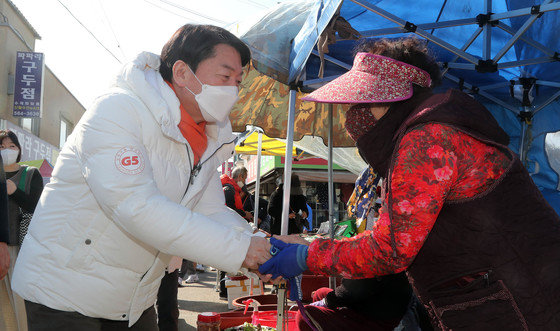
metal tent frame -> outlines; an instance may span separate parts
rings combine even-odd
[[[407,33],[413,33],[449,51],[455,55],[454,59],[448,62],[440,63],[443,69],[442,74],[444,78],[456,83],[460,90],[466,89],[473,94],[477,94],[509,110],[520,118],[522,127],[519,155],[523,161],[527,150],[526,138],[527,127],[534,115],[560,97],[560,82],[537,80],[524,81],[520,80],[513,80],[508,83],[482,86],[476,86],[465,82],[463,78],[455,76],[449,73],[449,69],[459,69],[491,73],[502,69],[560,61],[559,53],[524,35],[527,30],[546,12],[560,10],[560,2],[554,2],[550,0],[544,0],[542,4],[501,13],[492,13],[492,0],[484,0],[485,13],[473,18],[421,24],[416,25],[363,0],[349,0],[352,2],[398,25],[397,27],[372,30],[362,32],[362,37],[367,38]],[[513,103],[499,99],[487,91],[508,85],[512,88],[517,85],[528,91],[535,86],[543,86],[559,88],[557,92],[539,105],[535,105],[524,102],[521,110]],[[432,34],[435,29],[439,29],[474,24],[480,25],[462,47],[458,48]],[[503,57],[519,40],[547,55],[547,56],[516,61],[500,62]],[[491,59],[492,33],[492,27],[507,32],[513,37]],[[480,60],[466,51],[482,33],[483,48]],[[529,15],[525,22],[517,31],[500,20]],[[339,76],[330,76],[323,78],[303,81],[302,86],[307,87],[319,84],[326,84]],[[350,70],[349,65],[327,55],[323,55],[325,60],[337,65],[343,69]],[[302,67],[294,70],[300,76],[303,71]],[[470,63],[456,63],[459,58],[463,59]],[[319,57],[318,52],[314,50],[312,54]],[[443,9],[445,2],[440,11],[440,16]],[[290,112],[296,111],[290,107]],[[329,196],[329,202],[333,197]]]
[[[443,78],[455,84],[460,89],[472,94],[477,94],[510,111],[521,119],[522,126],[520,156],[522,161],[527,150],[526,141],[526,131],[533,116],[560,97],[560,81],[549,81],[530,78],[521,78],[502,83],[478,86],[466,82],[464,78],[449,73],[449,69],[457,69],[475,71],[481,73],[493,73],[503,69],[533,65],[560,61],[559,53],[523,34],[545,13],[560,10],[560,2],[545,0],[539,5],[498,13],[492,13],[492,0],[484,0],[485,12],[471,18],[438,22],[446,2],[444,2],[435,23],[414,24],[364,0],[346,0],[396,24],[396,27],[361,31],[361,36],[365,38],[396,35],[406,33],[413,33],[455,55],[451,61],[441,63]],[[304,48],[301,44],[295,50],[294,45],[298,45],[298,41],[305,40],[305,46],[315,45],[332,16],[342,4],[342,0],[318,1],[318,10],[313,29],[295,37],[291,47],[289,78],[290,82],[290,91],[287,128],[287,145],[285,159],[282,223],[282,234],[287,234],[288,222],[292,150],[294,131],[296,89],[315,87],[336,79],[338,75],[308,79],[303,78],[306,65],[311,55],[319,57],[345,70],[349,70],[351,66],[335,58],[325,54],[319,54],[316,50]],[[509,86],[513,98],[513,88],[520,87],[526,95],[535,85],[556,88],[559,90],[536,106],[525,97],[520,108],[517,102],[505,101],[491,94],[491,90]],[[434,35],[434,30],[475,24],[479,25],[464,44],[459,48]],[[546,56],[514,61],[502,60],[508,51],[519,41],[524,42]],[[329,112],[329,220],[332,231],[334,221],[332,209],[333,194],[332,178],[332,106]],[[492,33],[498,29],[505,32],[511,37],[492,58]],[[482,54],[478,57],[467,53],[468,48],[482,35]],[[529,16],[517,30],[506,24],[502,20],[524,16]]]

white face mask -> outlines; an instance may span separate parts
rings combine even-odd
[[[190,93],[194,95],[204,119],[208,122],[222,122],[227,118],[233,106],[238,99],[238,90],[237,86],[214,86],[201,83],[190,67],[189,68],[201,86],[201,91],[198,95],[185,86],[185,87]]]
[[[19,151],[11,149],[6,148],[6,149],[1,150],[0,153],[2,157],[3,165],[5,166],[10,165],[16,163],[19,152]]]
[[[238,186],[242,188],[245,184],[243,184],[245,183],[241,181],[237,181]]]

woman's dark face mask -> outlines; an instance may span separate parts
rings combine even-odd
[[[345,128],[352,139],[356,141],[365,133],[375,125],[376,120],[373,114],[371,113],[369,104],[358,104],[350,108],[346,114]]]

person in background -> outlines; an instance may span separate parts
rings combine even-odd
[[[190,261],[186,260],[183,260],[181,270],[180,268],[179,275],[179,286],[183,288],[183,281],[187,283],[195,283],[199,282],[199,278],[197,270],[197,263],[195,262]]]
[[[243,198],[246,194],[242,189],[245,185],[248,173],[247,169],[242,166],[238,166],[233,169],[231,177],[224,173],[221,177],[221,181],[225,197],[226,205],[230,208],[236,211],[239,215],[243,217],[249,222],[253,222],[253,216],[250,211],[245,211],[243,204]]]
[[[22,298],[16,293],[12,291],[11,284],[13,281],[13,269],[18,257],[20,246],[22,239],[25,235],[25,228],[28,224],[22,225],[22,221],[23,213],[33,213],[37,204],[43,188],[43,179],[37,168],[17,164],[21,159],[21,146],[15,133],[11,131],[7,130],[5,131],[0,131],[0,152],[2,155],[3,165],[3,171],[5,172],[7,193],[9,197],[8,206],[8,222],[9,236],[7,244],[10,257],[10,266],[8,274],[4,279],[5,285],[17,322],[18,330],[22,331],[27,330],[27,320],[24,302]]]
[[[173,256],[161,280],[157,295],[155,306],[157,310],[157,326],[159,330],[174,331],[178,331],[179,318],[178,297],[178,290],[179,286],[178,282],[180,269],[182,264],[182,259],[177,256]]]
[[[242,41],[226,30],[216,26],[186,24],[178,29],[164,46],[160,56],[145,51],[123,67],[109,91],[99,97],[85,113],[62,148],[49,183],[36,210],[14,271],[13,290],[25,299],[29,325],[32,330],[96,330],[108,328],[120,330],[158,330],[154,305],[163,275],[173,255],[184,258],[234,272],[242,268],[255,269],[270,258],[270,245],[264,237],[255,235],[245,220],[226,206],[216,167],[233,154],[235,140],[228,115],[237,99],[244,66],[250,62],[250,50]],[[170,284],[177,290],[178,282],[176,277]],[[37,275],[41,275],[41,283],[37,285]]]
[[[303,227],[307,222],[307,209],[306,198],[303,193],[298,175],[293,174],[291,180],[290,203],[288,234],[299,233],[303,233]],[[268,207],[268,214],[270,215],[272,224],[271,229],[272,234],[280,235],[281,229],[281,219],[283,204],[283,194],[284,186],[280,176],[277,180],[278,185],[276,189],[271,195]]]
[[[242,189],[245,185],[248,174],[248,172],[246,168],[242,166],[237,166],[232,171],[231,177],[226,174],[224,174],[220,177],[225,198],[225,202],[226,206],[235,211],[249,223],[253,223],[253,216],[250,211],[245,211],[243,204],[243,197],[247,195]],[[219,271],[218,274],[220,286],[219,297],[222,299],[227,299],[227,290],[225,286],[226,275],[226,271]]]
[[[361,156],[383,178],[382,205],[379,218],[371,230],[344,240],[315,240],[309,245],[289,245],[261,267],[260,272],[291,277],[309,268],[312,273],[324,275],[341,275],[346,278],[369,278],[398,273],[406,270],[411,285],[430,314],[434,328],[446,330],[557,330],[560,323],[560,283],[557,278],[560,271],[560,218],[538,190],[518,156],[508,148],[509,138],[487,109],[472,97],[458,90],[451,90],[441,94],[433,94],[432,88],[440,79],[439,65],[429,53],[425,42],[411,37],[394,40],[365,41],[358,46],[352,70],[303,98],[310,101],[353,104],[346,115],[345,128],[355,141]]]
[[[8,212],[8,196],[6,183],[6,179],[4,170],[2,165],[0,168],[0,280],[3,280],[7,274],[10,266],[10,258],[8,248],[9,237]],[[0,164],[4,165],[3,164],[3,160],[0,152]]]
[[[7,330],[16,329],[17,325],[8,294],[8,290],[4,281],[3,280],[10,268],[10,258],[8,246],[7,244],[9,240],[8,221],[8,197],[6,185],[6,180],[4,170],[2,166],[0,166],[0,316],[11,316],[11,318],[4,318],[0,319],[0,330]],[[4,163],[0,152],[0,165]]]
[[[268,215],[267,210],[268,206],[268,202],[266,199],[259,197],[259,208],[257,220],[256,224],[258,228],[264,231],[269,232],[262,228],[262,226],[266,226],[266,222],[268,221]],[[246,184],[242,188],[242,196],[243,206],[244,210],[251,213],[254,220],[255,198],[255,194],[251,194],[248,190]]]

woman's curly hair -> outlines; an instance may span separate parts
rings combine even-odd
[[[441,84],[441,71],[434,57],[428,48],[425,41],[414,37],[406,37],[397,39],[363,39],[354,47],[354,54],[361,52],[365,52],[377,55],[388,57],[417,67],[427,72],[430,76],[432,80],[432,88]]]

